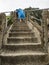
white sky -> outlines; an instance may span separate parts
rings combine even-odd
[[[8,11],[12,11],[18,8],[23,8],[23,9],[27,7],[31,7],[29,6],[33,7],[37,8],[35,7],[39,8],[37,7],[42,8],[49,8],[49,0],[0,0],[0,12]]]

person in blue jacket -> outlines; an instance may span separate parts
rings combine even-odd
[[[18,18],[20,21],[21,23],[21,20],[25,19],[25,12],[21,9],[16,9],[16,13],[18,17]]]

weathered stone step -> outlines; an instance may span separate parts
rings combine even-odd
[[[17,29],[13,28],[10,30],[31,30],[28,28],[23,28],[19,27],[21,28],[15,28]]]
[[[2,61],[1,65],[45,65],[47,63],[45,62],[44,64],[45,59],[47,55],[46,52],[45,54],[40,56],[41,55],[37,56],[32,56],[34,55],[30,56],[25,56],[21,57],[23,56],[11,57],[2,57]]]
[[[15,24],[26,24],[26,22],[24,21],[21,22],[19,21],[12,23]]]
[[[13,23],[13,25],[27,25],[27,23],[23,22],[15,22],[17,23]]]
[[[37,43],[38,41],[39,40],[35,37],[8,37],[7,39],[7,43],[24,43],[22,42],[27,43],[32,43],[30,42],[34,43]]]
[[[15,28],[20,27],[22,27],[27,28],[25,27],[30,28],[26,25],[20,25],[22,26],[18,25],[14,25],[11,27]]]
[[[31,30],[29,29],[23,29],[19,30],[18,29],[14,30],[9,30],[12,32],[31,32]]]
[[[37,45],[41,45],[41,43],[28,43],[22,44],[24,43],[18,44],[19,43],[15,44],[14,43],[10,44],[4,43],[6,44],[3,45],[7,46],[5,45],[10,46],[24,46],[29,45],[27,46],[31,45],[36,46]]]
[[[8,53],[2,52],[0,55],[0,57],[14,57],[12,58],[19,56],[17,57],[21,57],[22,55],[22,57],[25,56],[46,56],[48,54],[43,52],[37,51],[39,52],[35,51],[31,52],[33,51],[28,51],[30,52],[26,52],[20,53],[22,52],[18,53]]]
[[[28,27],[28,25],[14,25],[11,27]]]
[[[25,25],[19,26],[21,25],[15,25],[17,26],[13,25],[12,27],[17,28],[18,27],[29,28],[27,25],[23,26]]]
[[[27,27],[14,27],[10,28],[15,30],[18,29],[30,29]]]
[[[27,36],[31,37],[34,37],[35,36],[34,32],[9,32],[9,37],[16,37],[20,36],[23,37],[21,36],[26,37],[24,36],[29,37]]]
[[[15,53],[13,52],[22,52],[22,53],[26,51],[26,52],[29,51],[27,52],[32,51],[43,51],[41,45],[41,43],[28,43],[22,44],[24,43],[18,44],[13,44],[15,43],[11,44],[7,44],[3,45],[3,51],[11,53],[9,52],[13,53],[11,52]]]
[[[20,26],[18,27],[25,26],[29,26],[26,24],[16,24],[12,26]]]
[[[31,30],[28,28],[19,27],[17,28],[11,28],[11,30]]]

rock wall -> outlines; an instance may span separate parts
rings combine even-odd
[[[12,21],[12,22],[16,21],[17,17],[15,12],[11,12],[10,14]]]
[[[6,15],[4,13],[0,13],[0,47],[1,49],[2,41],[3,31],[6,26]]]

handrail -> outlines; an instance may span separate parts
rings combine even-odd
[[[29,15],[31,18],[31,19],[35,19],[36,20],[41,21],[41,19],[39,19],[33,16]]]
[[[37,9],[29,10],[25,10],[26,12],[30,11],[29,12],[37,11],[48,10],[49,10],[49,8],[44,8],[46,9]]]
[[[30,18],[31,23],[37,28],[40,33],[42,32],[42,29],[40,25],[39,27],[39,24],[35,22],[33,22]]]
[[[29,15],[29,21],[37,28],[40,33],[42,32],[42,28],[37,22],[33,22],[33,20],[31,20],[32,18],[38,20],[39,21],[43,21],[34,17],[31,18],[31,15]]]
[[[33,22],[30,17],[28,17],[30,22],[38,29],[41,34],[41,38],[42,46],[44,50],[44,52],[48,53],[46,52],[48,52],[48,37],[47,24],[47,10],[43,10],[42,15],[41,26],[38,26],[40,25],[36,22]],[[34,16],[33,18],[37,20]]]

